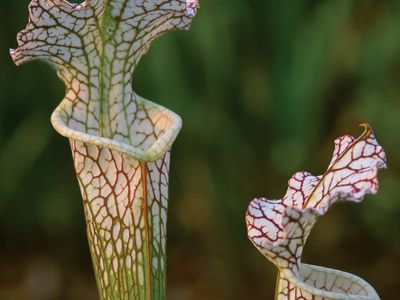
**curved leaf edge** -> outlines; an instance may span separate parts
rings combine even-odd
[[[357,198],[353,198],[349,197],[343,198],[340,197],[328,205],[325,205],[318,208],[305,206],[301,208],[292,206],[286,207],[282,213],[282,217],[277,225],[283,229],[282,236],[278,237],[276,241],[267,243],[272,247],[278,247],[285,243],[289,236],[288,231],[285,225],[285,219],[291,219],[294,214],[299,214],[298,220],[313,219],[308,222],[314,224],[318,219],[326,214],[333,205],[339,202],[348,202],[361,203],[367,195],[373,195],[377,193],[377,190],[368,189],[364,191],[363,197]],[[346,152],[350,149],[357,143],[373,135],[373,131],[371,127],[368,123],[362,123],[358,126],[364,128],[364,132],[356,139],[351,144],[346,151]],[[387,167],[385,162],[384,164],[378,164],[370,169],[376,179],[377,177],[379,169],[384,169]],[[314,196],[314,192],[318,189],[318,183],[313,189],[305,203],[305,205],[308,203],[310,198]],[[319,183],[323,181],[324,177],[330,169],[331,164],[327,171],[323,174],[319,180]],[[253,202],[264,198],[254,198],[250,203],[249,210]],[[296,173],[288,180],[288,184],[298,174]],[[339,159],[346,153],[342,153],[338,159]],[[306,173],[312,175],[307,172],[297,172],[300,173]],[[347,136],[352,138],[352,136]]]
[[[360,285],[366,291],[367,295],[363,296],[364,295],[348,294],[328,291],[323,289],[319,289],[306,283],[304,279],[298,277],[301,277],[293,273],[290,269],[280,270],[281,276],[288,280],[294,285],[304,291],[309,293],[314,296],[318,296],[333,300],[376,300],[380,299],[375,289],[368,282],[361,278],[353,274],[346,272],[330,268],[313,265],[309,264],[301,263],[301,268],[309,268],[310,270],[325,273],[328,275],[334,276],[338,279],[349,280]],[[278,276],[277,285],[277,289],[279,286],[279,278]]]
[[[165,133],[161,135],[149,149],[145,150],[133,146],[126,143],[122,143],[112,139],[99,136],[93,135],[70,128],[63,119],[62,113],[68,103],[62,102],[51,115],[51,122],[55,130],[61,135],[65,137],[86,143],[109,148],[120,152],[139,161],[150,162],[156,161],[165,155],[170,150],[182,127],[182,121],[181,117],[172,111],[160,105],[145,99],[138,96],[137,98],[139,107],[141,105],[147,108],[153,108],[168,118],[172,124]]]

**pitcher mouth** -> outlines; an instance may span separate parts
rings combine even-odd
[[[281,270],[282,274],[281,278],[283,277],[298,288],[312,295],[326,298],[334,300],[378,300],[380,299],[376,291],[371,285],[361,278],[352,274],[345,272],[329,268],[306,264],[300,264],[300,269],[296,275],[291,270]]]
[[[56,131],[63,136],[73,140],[80,141],[84,143],[91,144],[101,147],[106,147],[120,152],[139,161],[151,162],[156,161],[165,155],[171,148],[182,127],[182,120],[179,115],[162,106],[137,96],[138,105],[148,109],[155,110],[156,113],[161,115],[163,119],[168,125],[162,134],[146,149],[136,147],[128,143],[121,142],[116,140],[91,134],[74,129],[67,125],[65,115],[65,108],[71,103],[68,101],[64,101],[56,108],[51,117],[51,122]]]

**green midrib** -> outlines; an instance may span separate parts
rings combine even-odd
[[[101,45],[99,54],[101,58],[100,60],[101,62],[99,72],[99,98],[100,107],[99,126],[99,134],[101,137],[112,138],[111,126],[110,121],[108,117],[109,101],[109,93],[110,87],[105,76],[105,70],[113,67],[107,60],[105,53],[105,48],[110,39],[111,36],[108,30],[116,21],[112,17],[112,8],[110,4],[110,0],[105,0],[104,5],[104,9],[99,26],[99,29],[101,37]]]
[[[99,48],[100,61],[101,63],[99,67],[99,101],[100,105],[99,114],[99,135],[102,137],[111,138],[113,137],[109,115],[109,94],[110,89],[109,78],[105,78],[106,70],[112,70],[112,61],[109,62],[105,54],[106,46],[111,41],[115,27],[118,22],[111,16],[112,8],[110,4],[111,0],[106,0],[104,4],[104,10],[99,23],[99,29],[101,37],[101,44]],[[152,274],[151,261],[152,261],[150,241],[150,233],[151,227],[149,223],[150,216],[148,214],[146,202],[146,214],[148,218],[146,222],[147,224],[145,231],[145,240],[141,242],[146,243],[144,254],[145,254],[146,266],[144,272],[146,275],[145,286],[143,291],[138,290],[139,295],[144,292],[146,300],[153,300],[154,297],[153,292],[160,295],[160,299],[165,299],[164,290],[154,291],[152,284]],[[115,298],[114,291],[107,289],[106,294]],[[115,276],[110,269],[109,275],[110,283]],[[130,295],[132,291],[128,289],[126,292]],[[147,194],[143,200],[147,202]],[[146,171],[143,175],[147,177]],[[143,188],[147,190],[147,185]],[[147,165],[143,163],[142,167]],[[109,271],[107,267],[105,272]],[[99,273],[98,276],[102,276]],[[114,284],[118,284],[115,281]]]

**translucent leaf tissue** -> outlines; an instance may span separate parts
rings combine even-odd
[[[304,245],[314,225],[319,217],[323,216],[334,203],[343,200],[361,202],[366,194],[375,194],[378,190],[378,169],[386,168],[386,157],[383,149],[376,140],[372,130],[368,124],[363,124],[364,132],[358,139],[351,136],[342,136],[335,140],[335,148],[332,159],[326,172],[320,176],[314,176],[306,172],[295,173],[288,183],[289,187],[284,198],[277,200],[271,200],[264,198],[255,199],[251,201],[246,214],[246,221],[249,239],[261,253],[277,267],[279,271],[275,298],[281,300],[295,299],[314,300],[329,299],[340,300],[375,300],[379,298],[373,287],[357,276],[337,270],[302,263],[301,259]]]
[[[80,4],[72,4],[64,0],[33,0],[29,6],[29,22],[26,28],[18,34],[18,49],[9,51],[16,65],[35,59],[42,59],[53,65],[66,86],[65,97],[52,115],[51,120],[55,129],[70,140],[76,173],[82,194],[90,249],[101,299],[165,299],[166,257],[166,235],[168,196],[168,176],[171,147],[182,126],[181,118],[169,110],[139,96],[131,89],[132,74],[141,57],[146,53],[151,43],[157,36],[174,29],[187,29],[198,8],[198,0],[88,0]]]

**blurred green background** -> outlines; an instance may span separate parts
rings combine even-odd
[[[276,269],[247,241],[244,216],[249,201],[256,196],[282,197],[287,187],[287,181],[294,171],[306,170],[321,175],[330,160],[334,138],[347,133],[357,135],[361,133],[357,123],[368,121],[374,128],[379,141],[386,149],[390,168],[380,173],[381,190],[377,196],[369,196],[361,205],[345,204],[335,206],[315,227],[305,249],[304,261],[355,273],[370,282],[384,299],[397,299],[400,280],[400,152],[400,1],[378,0],[372,1],[260,0],[202,0],[200,10],[189,32],[175,32],[158,39],[137,69],[134,84],[137,93],[168,107],[182,116],[184,127],[174,147],[172,156],[169,217],[168,276],[169,299],[273,299]],[[81,199],[74,173],[68,142],[53,130],[49,121],[50,114],[63,97],[64,87],[50,67],[42,62],[35,62],[20,68],[14,67],[7,49],[16,46],[15,36],[27,23],[27,0],[0,0],[0,300],[98,299],[86,239]]]

